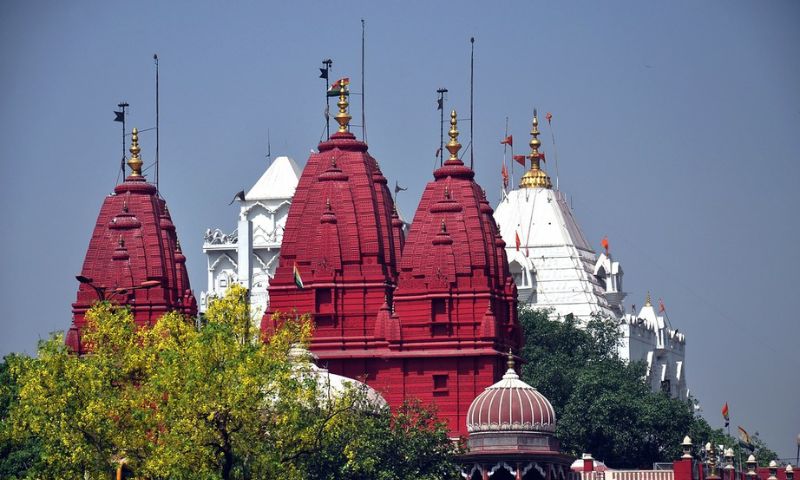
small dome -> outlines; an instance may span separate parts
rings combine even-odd
[[[289,359],[299,369],[301,376],[310,375],[315,378],[321,400],[330,399],[331,396],[340,397],[351,389],[359,390],[364,396],[365,404],[359,407],[376,411],[389,406],[381,394],[366,384],[358,380],[331,373],[327,369],[317,366],[318,357],[303,346],[295,345],[289,350]],[[308,365],[302,364],[303,360],[308,360]]]
[[[554,409],[548,400],[534,388],[520,380],[513,367],[513,360],[509,360],[509,367],[502,380],[487,388],[484,392],[477,396],[470,406],[467,413],[467,429],[470,434],[485,432],[534,432],[551,433],[555,432],[556,420]]]

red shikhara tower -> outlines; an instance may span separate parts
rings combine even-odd
[[[451,114],[450,142],[446,145],[451,157],[434,174],[434,180],[427,185],[417,210],[403,252],[397,289],[394,293],[395,315],[399,320],[400,338],[394,340],[391,349],[401,359],[402,372],[396,372],[396,378],[377,388],[383,391],[390,404],[395,405],[404,398],[416,398],[436,404],[440,415],[449,422],[450,431],[466,436],[466,413],[473,399],[502,376],[506,352],[517,349],[521,343],[521,334],[516,317],[516,287],[509,273],[502,240],[483,192],[474,181],[474,172],[459,160],[457,154],[461,146],[457,141],[456,114],[454,110]]]
[[[310,348],[326,362],[337,353],[354,358],[374,358],[377,348],[386,347],[386,342],[376,330],[378,312],[395,285],[400,247],[397,240],[402,237],[402,224],[393,221],[394,205],[384,177],[375,159],[367,153],[367,146],[347,130],[350,116],[346,111],[347,102],[343,88],[338,104],[341,111],[335,117],[340,124],[339,131],[318,147],[319,152],[310,156],[301,176],[288,214],[281,248],[280,261],[269,287],[270,305],[262,320],[262,330],[269,332],[274,326],[272,313],[312,313],[315,323],[315,333]],[[348,363],[330,371],[350,377],[364,376],[364,361]]]
[[[164,313],[175,310],[193,317],[197,312],[196,301],[191,291],[185,263],[186,259],[181,250],[165,201],[158,196],[156,187],[146,181],[141,173],[142,161],[139,156],[138,131],[133,129],[130,151],[132,156],[128,162],[132,172],[124,182],[116,186],[113,194],[105,198],[90,241],[79,280],[80,284],[75,302],[72,306],[73,320],[65,342],[75,352],[86,353],[81,341],[81,331],[86,326],[85,313],[97,301],[103,299],[130,306],[137,326],[153,325]]]
[[[261,323],[266,334],[276,327],[273,313],[310,313],[316,325],[310,348],[332,373],[363,379],[382,394],[393,408],[412,398],[434,404],[454,435],[466,435],[466,413],[474,397],[502,377],[505,353],[520,346],[520,333],[516,321],[516,289],[508,272],[503,243],[492,216],[492,210],[474,179],[474,172],[459,160],[455,112],[451,121],[450,159],[437,171],[425,190],[407,241],[385,180],[374,158],[367,153],[367,145],[350,133],[345,88],[341,88],[336,118],[340,131],[319,145],[319,153],[311,155],[301,177],[287,219],[278,268],[269,288],[270,306]]]

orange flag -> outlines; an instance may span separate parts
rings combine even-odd
[[[516,233],[515,231],[515,238],[516,246],[516,250],[519,251],[520,249],[521,241],[517,231]]]
[[[607,236],[606,237],[605,235],[601,241],[602,248],[603,247],[606,251],[607,254],[609,251],[609,242]]]

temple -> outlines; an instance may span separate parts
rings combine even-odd
[[[382,394],[393,408],[412,398],[437,405],[453,435],[464,435],[466,412],[472,400],[484,387],[498,380],[503,372],[504,350],[519,348],[522,339],[516,321],[516,291],[506,263],[504,245],[483,192],[474,181],[474,172],[459,160],[455,111],[451,120],[450,160],[434,172],[434,181],[427,185],[407,238],[378,162],[367,153],[367,145],[349,132],[347,91],[342,87],[338,104],[339,131],[319,145],[318,152],[311,155],[302,173],[287,218],[278,267],[269,287],[269,306],[261,325],[267,335],[280,321],[278,314],[311,314],[316,329],[309,349],[334,373],[363,380]]]
[[[552,308],[556,316],[564,317],[570,314],[583,323],[598,314],[613,316],[616,305],[612,306],[604,294],[603,286],[594,273],[596,257],[572,213],[562,192],[552,189],[551,179],[541,167],[544,156],[540,149],[538,116],[534,115],[530,143],[530,155],[531,167],[522,177],[518,188],[507,192],[495,211],[495,219],[500,227],[502,236],[505,241],[511,271],[517,285],[521,304],[539,308]],[[621,270],[619,276],[621,284]]]
[[[137,129],[133,129],[130,149],[131,157],[127,162],[131,172],[103,202],[89,245],[81,272],[77,277],[79,284],[76,301],[72,305],[73,320],[66,339],[67,346],[73,351],[81,354],[86,352],[86,346],[81,342],[82,331],[86,324],[85,313],[95,302],[103,300],[129,305],[136,324],[140,326],[151,326],[166,312],[174,310],[193,317],[197,312],[197,305],[191,289],[185,264],[186,259],[181,250],[176,231],[165,202],[158,194],[156,187],[146,181],[143,175]]]
[[[622,340],[618,351],[622,359],[647,362],[647,381],[655,391],[664,391],[679,398],[687,398],[689,392],[685,377],[685,336],[671,327],[662,302],[657,315],[648,296],[644,308],[627,314],[623,303],[627,295],[623,289],[623,270],[620,262],[611,255],[607,237],[602,240],[604,251],[598,256],[588,242],[562,192],[553,188],[552,181],[542,165],[545,159],[541,147],[538,115],[534,113],[528,159],[532,164],[520,179],[519,188],[506,192],[494,215],[506,245],[509,267],[517,285],[520,305],[532,308],[551,310],[553,319],[573,318],[580,326],[597,316],[619,320]]]

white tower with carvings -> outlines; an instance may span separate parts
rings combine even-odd
[[[619,262],[609,252],[607,240],[602,240],[605,251],[598,256],[587,241],[562,192],[552,188],[551,179],[541,167],[545,157],[540,151],[538,120],[534,113],[529,159],[532,167],[521,177],[519,188],[507,192],[495,211],[494,216],[504,240],[510,269],[518,288],[520,305],[540,309],[552,309],[554,319],[575,318],[580,326],[597,314],[619,321],[622,341],[618,351],[622,358],[631,361],[644,361],[647,365],[647,380],[654,391],[663,390],[678,398],[686,398],[688,391],[685,378],[685,336],[670,326],[661,306],[657,314],[648,298],[644,307],[637,313],[626,314],[624,305],[623,270]]]
[[[254,319],[260,319],[268,305],[268,287],[277,265],[287,214],[302,170],[290,157],[282,156],[276,158],[252,188],[239,198],[240,208],[237,229],[228,235],[218,228],[206,230],[203,250],[207,257],[208,273],[208,289],[201,293],[200,310],[205,311],[210,296],[222,296],[230,283],[239,283],[250,290],[251,313]]]

